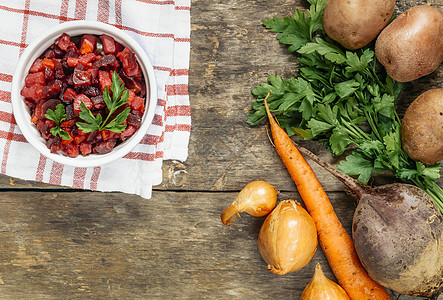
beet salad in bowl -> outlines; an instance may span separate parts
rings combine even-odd
[[[60,163],[81,167],[97,166],[108,163],[123,156],[133,149],[142,139],[153,119],[156,100],[156,85],[152,66],[144,50],[128,35],[113,26],[98,22],[82,21],[74,21],[61,24],[48,32],[27,47],[21,57],[13,78],[11,98],[14,116],[20,129],[27,140],[42,154]]]

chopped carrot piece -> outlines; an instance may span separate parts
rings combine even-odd
[[[46,58],[44,58],[42,64],[45,66],[47,66],[51,68],[52,69],[54,69],[54,61],[53,63],[52,59]]]
[[[73,137],[68,133],[69,137],[69,139],[67,140],[62,139],[62,144],[68,144],[72,142],[73,141]]]

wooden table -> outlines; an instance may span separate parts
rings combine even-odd
[[[163,185],[155,187],[152,199],[148,200],[136,196],[119,193],[103,193],[69,189],[0,176],[0,299],[166,299],[183,298],[202,299],[206,298],[227,299],[298,299],[313,275],[314,267],[319,261],[329,279],[334,279],[320,247],[310,263],[303,269],[281,277],[269,272],[257,249],[257,236],[264,218],[254,218],[245,214],[229,227],[222,225],[219,215],[247,183],[254,180],[265,180],[280,189],[279,200],[292,198],[300,201],[296,188],[269,141],[266,123],[252,128],[245,123],[252,100],[251,89],[265,80],[271,74],[291,77],[297,74],[296,59],[260,24],[263,20],[276,16],[282,17],[291,15],[296,7],[306,7],[306,1],[268,0],[193,0],[191,12],[191,59],[189,88],[193,122],[187,162],[169,161],[164,164]],[[313,168],[331,199],[338,215],[346,228],[350,231],[355,201],[344,192],[344,185],[312,163]],[[400,115],[416,95],[431,87],[443,87],[443,67],[431,75],[407,85],[405,94],[399,102]],[[342,157],[334,158],[321,146],[315,142],[301,143],[328,161],[335,163]],[[416,1],[400,0],[396,12],[403,11],[412,5],[429,3],[443,8],[443,0]]]

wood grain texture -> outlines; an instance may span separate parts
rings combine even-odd
[[[192,115],[192,127],[188,158],[185,162],[167,161],[163,167],[163,183],[155,188],[150,200],[127,194],[83,191],[0,176],[0,299],[258,299],[297,299],[313,275],[315,264],[320,262],[326,275],[334,279],[322,251],[318,249],[312,261],[304,269],[282,276],[269,273],[257,249],[258,231],[264,219],[244,215],[229,227],[222,225],[219,215],[249,181],[261,179],[268,181],[280,190],[279,200],[292,198],[300,200],[295,186],[269,141],[266,122],[253,128],[245,123],[253,99],[249,91],[272,75],[280,75],[285,78],[297,76],[297,60],[260,24],[264,20],[275,16],[282,17],[293,14],[295,8],[306,8],[307,1],[268,0],[193,0],[191,11],[191,58],[189,87]],[[355,204],[354,200],[344,192],[344,186],[330,174],[311,164],[329,195],[339,217],[349,233]],[[441,66],[435,73],[408,84],[397,106],[400,116],[415,97],[428,88],[443,87],[443,70]],[[332,157],[318,142],[298,141],[330,163],[336,163],[344,157]],[[443,8],[443,0],[417,1],[398,0],[396,14],[416,4],[430,4]],[[389,175],[375,177],[375,184],[393,180]],[[417,299],[403,295],[400,300]]]
[[[297,298],[312,276],[315,264],[319,262],[323,265],[326,276],[333,277],[320,248],[313,259],[303,270],[283,276],[277,276],[269,272],[257,249],[258,232],[264,218],[255,218],[245,215],[229,227],[222,224],[219,217],[220,212],[233,200],[234,193],[159,192],[153,201],[146,201],[138,197],[114,193],[95,193],[93,198],[86,192],[46,192],[22,192],[18,198],[17,192],[3,192],[0,201],[0,227],[0,299],[79,299],[93,298],[110,299],[185,298],[210,298],[227,299],[231,297],[264,299]],[[331,199],[334,203],[344,225],[350,229],[354,201],[343,193],[334,193]],[[279,199],[297,198],[298,194],[279,194]]]

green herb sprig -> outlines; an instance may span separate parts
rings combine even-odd
[[[108,115],[104,120],[101,114],[94,115],[89,108],[88,109],[82,101],[79,116],[85,122],[77,122],[76,124],[79,129],[86,133],[97,131],[107,130],[119,133],[123,132],[127,126],[122,124],[130,114],[130,108],[128,107],[114,117],[113,116],[117,109],[126,104],[129,96],[129,91],[127,90],[116,72],[113,72],[112,77],[112,83],[110,88],[113,96],[111,98],[108,87],[105,87],[103,94],[103,99],[109,111]]]
[[[275,18],[264,21],[263,24],[272,32],[278,32],[277,38],[281,43],[289,45],[288,51],[296,54],[299,65],[298,77],[284,80],[279,76],[269,76],[267,82],[263,83],[252,90],[252,94],[256,99],[252,106],[247,122],[252,125],[258,124],[266,116],[263,100],[268,92],[272,91],[268,100],[269,108],[275,113],[280,125],[290,135],[296,134],[306,139],[312,139],[322,142],[334,155],[340,155],[352,145],[357,148],[336,167],[347,174],[358,176],[359,182],[368,183],[373,172],[378,173],[387,170],[403,181],[416,185],[429,193],[443,214],[443,189],[434,181],[440,177],[440,164],[429,166],[414,161],[402,150],[400,135],[401,121],[396,112],[394,105],[403,87],[402,83],[396,82],[387,75],[383,68],[377,68],[373,45],[354,51],[345,50],[336,42],[325,35],[322,23],[323,13],[327,0],[308,0],[311,5],[305,13],[297,9],[293,17]]]
[[[55,110],[49,109],[48,108],[45,117],[48,119],[54,121],[56,125],[50,129],[50,133],[55,136],[58,135],[64,140],[69,140],[70,138],[69,134],[65,130],[61,129],[60,125],[67,117],[63,104],[58,104]]]

